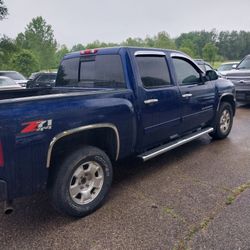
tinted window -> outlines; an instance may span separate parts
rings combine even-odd
[[[178,82],[181,85],[185,85],[196,84],[201,82],[200,75],[194,67],[188,62],[182,59],[178,58],[173,58],[173,61],[175,69]]]
[[[66,86],[68,85],[73,86],[77,86],[78,78],[79,59],[80,58],[73,58],[69,59],[63,60],[58,70],[57,78],[56,80],[57,84],[55,85],[60,86]]]
[[[125,84],[124,75],[121,59],[119,55],[99,55],[95,56],[85,56],[81,58],[80,71],[80,80],[77,86],[86,87],[93,87],[116,88],[125,88]]]
[[[140,75],[143,85],[147,88],[151,88],[171,85],[171,84],[168,67],[167,66],[166,60],[164,56],[137,56],[136,59],[138,66]]]
[[[57,75],[46,74],[39,76],[37,79],[37,81],[42,82],[47,82],[55,80],[56,76]]]

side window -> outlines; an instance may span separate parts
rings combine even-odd
[[[39,82],[45,82],[49,81],[49,79],[47,75],[42,75],[38,77],[37,80]]]
[[[56,78],[57,86],[72,86],[77,85],[78,79],[79,60],[79,58],[73,58],[69,59],[65,59],[64,62],[63,60],[58,70],[57,79]]]
[[[186,85],[197,84],[201,82],[201,78],[199,72],[188,62],[180,58],[173,58],[173,61],[177,78],[179,85]]]
[[[155,88],[159,87],[170,86],[171,82],[168,68],[165,57],[163,56],[153,56],[148,55],[146,56],[136,56],[136,61],[138,65],[141,80],[145,88]]]

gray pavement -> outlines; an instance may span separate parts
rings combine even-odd
[[[250,205],[250,189],[246,188],[239,191],[229,206],[225,204],[234,189],[243,186],[250,181],[250,106],[242,106],[238,108],[232,132],[227,139],[220,141],[212,141],[208,135],[143,164],[137,161],[124,162],[116,171],[114,182],[107,201],[104,206],[93,214],[80,220],[64,217],[56,213],[50,205],[46,194],[42,193],[28,198],[23,198],[16,201],[16,209],[14,213],[8,216],[0,214],[0,249],[132,249],[250,249],[250,217],[248,212]],[[4,204],[0,204],[1,210]]]

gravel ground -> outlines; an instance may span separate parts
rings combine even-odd
[[[114,182],[106,204],[92,215],[78,220],[62,216],[55,212],[49,203],[47,195],[43,193],[27,198],[18,199],[15,203],[15,212],[8,216],[0,214],[0,235],[1,249],[119,249],[228,249],[250,249],[250,217],[248,212],[250,205],[250,153],[250,106],[239,106],[237,111],[232,132],[227,139],[220,141],[212,141],[208,135],[203,137],[143,164],[137,161],[125,162],[116,170]]]

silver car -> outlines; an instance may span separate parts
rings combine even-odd
[[[3,90],[7,90],[20,89],[24,88],[21,85],[17,83],[12,79],[8,77],[2,76],[0,76],[0,91]]]

